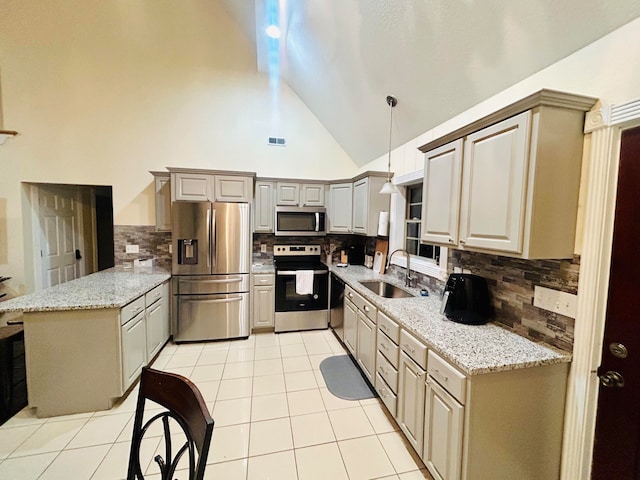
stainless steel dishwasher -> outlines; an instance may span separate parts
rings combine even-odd
[[[343,324],[344,316],[343,306],[344,300],[344,296],[345,282],[333,273],[331,273],[330,290],[330,326],[341,341],[344,341],[344,328]]]

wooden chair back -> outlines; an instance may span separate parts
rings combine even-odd
[[[214,421],[210,415],[200,391],[190,380],[180,375],[144,367],[142,371],[132,437],[127,480],[143,480],[145,476],[141,466],[140,447],[143,439],[150,426],[157,422],[161,422],[163,427],[164,455],[155,455],[154,460],[159,467],[162,480],[172,480],[179,462],[184,455],[188,454],[189,480],[199,480],[203,479],[213,431]],[[155,415],[143,424],[145,405],[147,399],[167,409]],[[171,426],[177,424],[182,430],[186,438],[185,442],[177,449],[172,445],[172,437]]]

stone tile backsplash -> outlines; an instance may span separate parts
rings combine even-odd
[[[131,263],[137,259],[144,259],[155,258],[155,265],[171,270],[171,255],[168,248],[171,244],[171,232],[160,231],[156,231],[154,226],[128,225],[114,225],[114,238],[115,266]],[[126,245],[139,245],[139,253],[133,254],[126,253]]]
[[[494,255],[449,249],[448,268],[451,273],[457,267],[470,271],[487,279],[494,309],[494,320],[509,330],[535,341],[542,341],[566,351],[572,351],[574,335],[574,319],[541,309],[533,306],[534,287],[538,285],[573,294],[577,293],[580,263],[580,256],[567,260],[524,260]],[[169,251],[171,232],[157,232],[153,226],[136,226],[114,225],[115,264],[120,265],[132,262],[136,259],[156,258],[156,265],[171,269],[171,255]],[[277,237],[272,234],[253,234],[253,261],[269,263],[273,261],[273,244],[320,244],[322,248],[322,261],[330,254],[334,263],[338,263],[341,249],[354,244],[365,244],[365,254],[373,255],[377,238],[348,235],[328,235],[324,237]],[[415,271],[418,287],[427,289],[431,295],[441,295],[445,283]],[[388,273],[404,279],[405,269],[392,265]],[[138,244],[140,250],[138,254],[126,254],[125,249],[127,244]],[[266,245],[267,252],[261,252],[261,244]]]
[[[542,341],[566,351],[572,351],[574,336],[574,319],[538,308],[533,305],[534,289],[536,285],[573,294],[577,294],[580,263],[580,256],[565,260],[524,260],[494,255],[456,250],[450,249],[448,267],[451,272],[457,267],[470,271],[487,279],[494,312],[494,320],[514,332],[535,341]]]

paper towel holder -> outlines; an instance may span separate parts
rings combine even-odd
[[[377,236],[382,237],[388,237],[389,233],[388,234],[389,228],[389,212],[385,211],[380,211],[379,214]]]

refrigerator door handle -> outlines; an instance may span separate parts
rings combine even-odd
[[[208,240],[208,246],[210,250],[211,242],[211,209],[207,209],[206,222],[206,228]],[[207,266],[210,270],[211,268],[211,256],[209,253],[207,256]]]
[[[216,219],[216,209],[214,208],[211,213],[211,227],[209,231],[210,237],[210,257],[212,264],[211,271],[214,272],[216,268],[217,262],[217,242]]]
[[[224,298],[216,299],[212,299],[182,298],[181,301],[185,303],[229,303],[243,300],[243,298],[240,296],[236,297]]]
[[[241,277],[232,277],[234,278],[222,279],[205,280],[201,279],[178,279],[182,283],[194,283],[198,284],[205,283],[205,284],[212,283],[236,283],[243,280]]]

